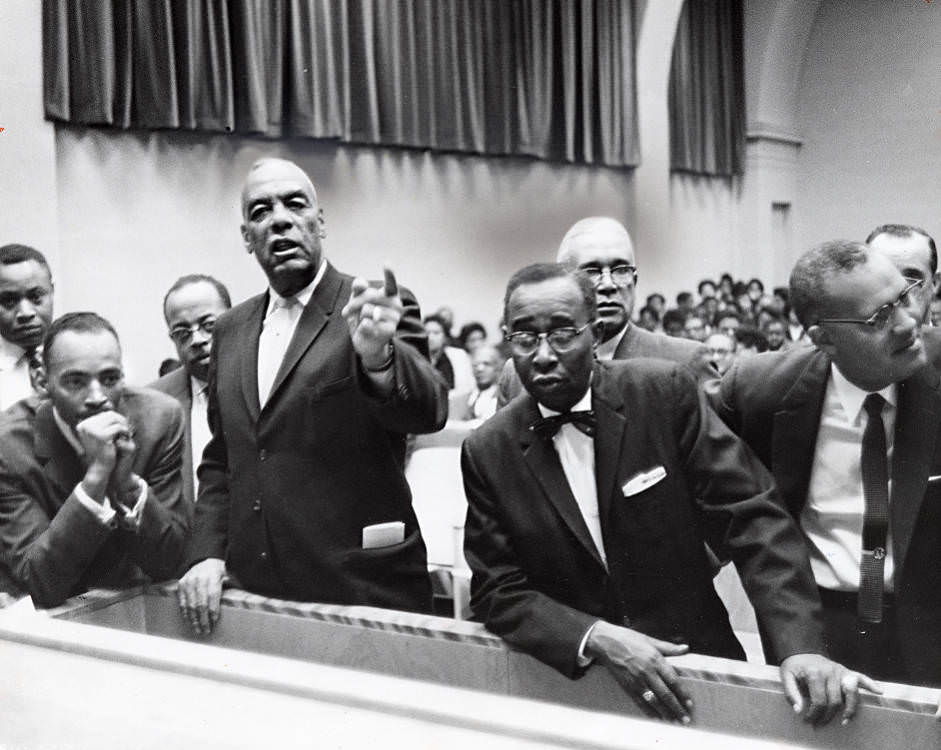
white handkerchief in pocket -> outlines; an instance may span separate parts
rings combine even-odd
[[[371,549],[385,547],[400,543],[404,540],[404,523],[400,521],[394,521],[367,526],[362,529],[362,549]]]
[[[663,480],[667,475],[665,468],[661,464],[651,469],[637,474],[632,477],[622,486],[622,490],[624,497],[629,497],[644,491]]]
[[[936,483],[941,482],[941,475],[932,475],[928,477],[927,482],[930,483]]]

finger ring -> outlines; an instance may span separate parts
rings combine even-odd
[[[655,693],[652,690],[648,689],[641,694],[643,700],[648,703],[652,702],[656,697]]]
[[[372,317],[375,322],[379,322],[382,317],[382,312],[381,307],[377,306],[373,308]]]

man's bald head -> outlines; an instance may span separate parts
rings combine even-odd
[[[319,205],[316,189],[306,172],[295,162],[277,157],[262,157],[254,162],[249,169],[244,182],[241,197],[241,206],[244,219],[246,214],[247,202],[251,186],[260,179],[266,179],[268,174],[282,175],[286,178],[296,179],[308,190],[315,204]]]
[[[637,276],[633,244],[629,234],[621,222],[609,217],[588,217],[578,221],[567,231],[561,242],[558,253],[558,262],[573,270],[581,270],[592,278],[595,286],[599,317],[604,324],[602,340],[606,341],[618,334],[629,324],[634,304],[634,293]]]
[[[581,219],[571,226],[564,236],[560,244],[556,261],[574,268],[578,266],[577,258],[583,251],[584,247],[603,245],[609,246],[618,245],[629,255],[632,265],[636,265],[634,258],[633,244],[630,236],[623,224],[614,218],[600,216]]]

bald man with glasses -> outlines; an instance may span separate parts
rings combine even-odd
[[[633,243],[627,230],[618,220],[608,217],[588,217],[578,221],[567,231],[560,244],[556,260],[570,270],[579,270],[589,278],[594,285],[599,318],[604,324],[595,356],[601,361],[630,359],[637,357],[651,357],[678,362],[686,366],[700,383],[717,376],[703,343],[647,331],[631,321],[638,275]],[[499,382],[498,405],[503,407],[523,390],[512,360],[504,368]]]
[[[230,297],[225,285],[208,275],[195,274],[181,277],[170,288],[164,297],[164,313],[170,339],[173,343],[182,366],[158,379],[149,386],[178,399],[184,414],[183,488],[184,500],[195,502],[196,472],[205,446],[211,436],[208,421],[208,371],[213,330],[217,319],[232,306]]]
[[[890,259],[873,247],[851,241],[833,241],[818,246],[799,259],[790,277],[790,300],[813,345],[738,361],[719,381],[705,387],[716,411],[773,473],[783,504],[803,529],[822,604],[825,644],[831,657],[877,679],[941,686],[941,503],[941,398],[936,371],[926,365],[919,291],[925,279],[907,280]]]

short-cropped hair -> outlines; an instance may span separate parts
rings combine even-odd
[[[163,300],[163,307],[165,319],[167,318],[166,309],[167,301],[173,293],[189,285],[202,282],[208,283],[214,287],[226,310],[232,308],[231,299],[228,291],[224,284],[210,275],[200,274],[190,274],[183,276],[176,280],[166,293]]]
[[[790,303],[801,325],[806,329],[815,324],[818,318],[822,300],[826,299],[826,284],[835,275],[848,272],[868,262],[870,250],[867,245],[856,241],[844,240],[834,240],[820,244],[800,257],[790,275],[789,288]]]
[[[514,291],[522,285],[539,283],[556,278],[567,278],[573,280],[580,292],[590,320],[595,320],[597,316],[597,304],[594,286],[590,279],[583,273],[579,271],[571,271],[561,264],[557,263],[536,263],[525,267],[514,273],[508,282],[504,298],[504,322],[508,327],[510,323],[507,315],[509,301]]]
[[[915,234],[923,235],[928,241],[930,250],[930,269],[933,275],[937,270],[938,264],[938,255],[935,240],[922,228],[910,225],[894,224],[884,224],[873,229],[867,237],[865,241],[868,246],[878,235],[885,234],[901,238],[907,238]]]
[[[6,265],[10,265],[32,260],[40,264],[51,275],[51,271],[45,257],[41,252],[34,248],[26,245],[13,243],[0,246],[0,264]]]
[[[43,364],[48,370],[50,353],[56,338],[68,331],[80,333],[97,333],[108,332],[120,343],[117,333],[111,323],[94,312],[71,312],[63,315],[53,321],[46,332],[43,342]]]

